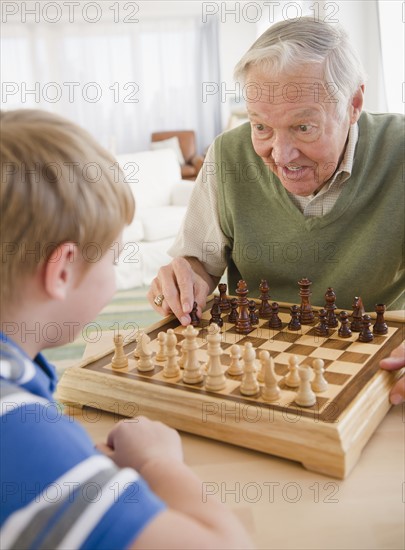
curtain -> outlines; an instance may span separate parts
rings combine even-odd
[[[104,145],[117,154],[148,149],[152,131],[190,129],[196,132],[199,150],[203,151],[221,130],[219,94],[202,103],[201,89],[204,82],[220,82],[217,21],[213,18],[203,25],[200,17],[192,16],[141,19],[136,25],[99,21],[95,24],[60,20],[52,24],[43,21],[35,22],[33,15],[25,22],[8,20],[2,27],[1,63],[2,67],[2,109],[21,108],[42,108],[68,117],[87,129]]]

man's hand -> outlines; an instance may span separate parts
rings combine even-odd
[[[386,370],[398,370],[405,366],[405,341],[397,348],[391,353],[390,357],[383,359],[380,363],[380,367]],[[390,400],[392,404],[397,405],[405,401],[405,375],[400,379],[399,379],[392,389],[390,393]]]
[[[191,319],[189,314],[193,307],[193,303],[197,302],[199,316],[205,304],[207,296],[213,291],[219,279],[208,274],[201,263],[195,258],[187,258],[177,257],[169,264],[160,268],[157,277],[153,280],[147,296],[152,306],[155,310],[163,315],[167,315],[173,312],[182,325],[188,325]],[[155,301],[156,297],[162,295],[164,298],[161,306],[157,305]]]

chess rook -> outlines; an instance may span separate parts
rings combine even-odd
[[[388,326],[384,318],[384,314],[386,310],[386,306],[383,304],[376,304],[375,309],[376,315],[377,313],[376,322],[373,327],[373,334],[378,335],[386,335],[388,332]]]

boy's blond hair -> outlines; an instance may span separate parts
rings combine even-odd
[[[74,242],[89,265],[106,252],[125,225],[130,223],[134,214],[134,200],[129,186],[125,183],[123,174],[112,155],[103,148],[84,130],[68,120],[45,111],[24,109],[0,113],[1,133],[1,167],[0,222],[2,250],[1,277],[1,303],[9,302],[14,296],[18,296],[24,277],[32,275],[50,256],[57,246],[65,242]]]

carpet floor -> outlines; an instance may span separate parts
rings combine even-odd
[[[121,330],[130,329],[135,331],[149,326],[161,318],[152,308],[146,298],[146,294],[149,287],[141,287],[117,292],[112,300],[100,313],[94,320],[86,325],[76,339],[72,342],[60,347],[51,348],[44,351],[44,355],[49,361],[55,365],[59,375],[68,367],[78,363],[82,356],[88,342],[94,342],[105,330]]]

